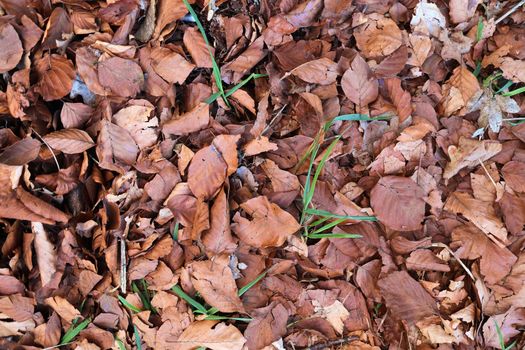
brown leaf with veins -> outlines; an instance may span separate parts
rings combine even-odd
[[[288,73],[296,76],[305,82],[323,85],[328,85],[334,83],[338,75],[337,70],[337,64],[333,61],[327,58],[322,58],[310,61],[300,65]]]
[[[218,321],[205,320],[191,323],[184,331],[177,340],[169,340],[167,344],[172,344],[174,350],[190,350],[195,349],[200,346],[215,350],[242,350],[246,340],[238,329],[232,325],[226,325],[226,323],[218,323]]]
[[[60,341],[61,335],[61,325],[60,318],[56,312],[53,312],[46,323],[40,325],[36,327],[34,331],[35,335],[35,342],[45,347],[53,347],[57,345]]]
[[[466,167],[475,167],[499,153],[503,147],[498,141],[486,140],[482,141],[470,139],[461,136],[457,147],[452,145],[448,147],[448,150],[450,161],[446,166],[443,175],[444,179],[450,179],[462,169]]]
[[[4,149],[0,156],[0,163],[15,166],[20,165],[24,165],[36,159],[39,153],[41,144],[38,140],[28,137],[21,140],[17,141]]]
[[[57,254],[54,246],[49,240],[41,222],[31,222],[31,229],[35,236],[34,243],[37,261],[37,265],[39,269],[42,286],[46,286],[52,279],[57,270]]]
[[[372,190],[370,194],[370,202],[376,216],[380,222],[391,229],[399,231],[411,231],[420,229],[422,226],[422,222],[425,215],[425,204],[424,200],[425,194],[423,190],[412,180],[408,178],[393,176],[387,176],[381,178]]]
[[[458,24],[464,22],[468,22],[474,15],[478,6],[482,1],[480,0],[471,0],[467,1],[463,0],[451,0],[449,4],[449,14],[451,19],[453,23]]]
[[[209,109],[209,105],[205,103],[201,103],[188,112],[168,121],[162,126],[162,130],[164,134],[169,135],[186,135],[203,129],[208,126],[210,120]]]
[[[93,108],[89,106],[82,103],[78,103],[64,102],[60,115],[60,119],[64,128],[68,129],[73,128],[81,128],[91,117],[94,112]]]
[[[407,119],[412,113],[411,96],[409,92],[404,90],[401,86],[401,80],[396,77],[385,79],[385,85],[387,89],[387,92],[392,102],[396,108],[399,119],[401,123]]]
[[[441,106],[444,116],[448,117],[449,116],[466,106],[470,100],[480,89],[480,87],[477,79],[469,69],[464,66],[459,66],[454,70],[452,75],[442,88],[443,93],[443,98],[441,102]]]
[[[370,69],[367,63],[360,55],[356,55],[350,67],[344,74],[341,80],[341,86],[346,96],[354,103],[358,106],[364,107],[375,100],[378,95],[378,81],[373,77]]]
[[[113,170],[124,173],[124,166],[134,164],[139,153],[139,149],[134,140],[127,130],[119,126],[108,121],[103,121],[101,130],[98,137],[96,151],[101,167],[106,169]]]
[[[80,311],[73,306],[69,301],[64,298],[60,296],[49,297],[49,298],[45,299],[45,303],[58,313],[59,316],[65,321],[65,325],[70,325],[77,317],[81,317]]]
[[[507,185],[513,190],[520,193],[525,193],[525,163],[518,161],[511,161],[506,163],[501,170],[503,178],[504,178]]]
[[[61,151],[67,154],[74,154],[81,153],[95,146],[95,144],[87,132],[77,129],[65,129],[57,131],[45,135],[43,139],[54,149]]]
[[[2,74],[7,72],[11,70],[17,66],[21,59],[24,51],[22,45],[22,43],[16,31],[12,25],[8,23],[4,23],[0,29],[0,38],[3,38],[0,42],[0,73]]]
[[[211,199],[218,191],[226,179],[228,166],[218,149],[215,146],[211,145],[200,150],[194,155],[188,168],[188,185],[194,195],[198,198],[205,200]]]
[[[56,7],[53,11],[49,17],[44,34],[42,40],[42,48],[45,50],[56,49],[54,48],[62,47],[71,37],[73,33],[73,26],[70,19],[68,12],[64,8],[60,7]]]
[[[152,67],[163,79],[172,84],[177,83],[182,84],[193,70],[195,66],[187,61],[183,56],[167,48],[163,48],[159,47],[154,49],[151,51]]]
[[[242,302],[239,296],[236,284],[231,270],[229,266],[229,255],[222,255],[216,257],[211,260],[193,262],[189,267],[192,284],[210,306],[216,307],[219,311],[228,313],[235,312],[244,313],[244,308]]]
[[[149,118],[154,108],[149,103],[145,105],[130,105],[120,110],[112,116],[112,119],[115,124],[127,130],[141,150],[152,146],[156,143],[158,136],[158,132],[157,128],[158,124],[158,117]]]
[[[62,56],[55,54],[46,54],[34,63],[38,79],[37,89],[44,99],[46,101],[58,100],[67,95],[71,90],[75,76],[75,70],[72,62],[68,59]]]
[[[480,259],[480,271],[486,282],[492,285],[498,283],[510,272],[512,267],[517,260],[517,258],[511,251],[504,247],[499,246],[490,240],[482,231],[470,224],[459,226],[452,231],[452,241],[451,246],[453,249],[458,248],[454,251],[458,258],[471,260]]]
[[[264,136],[260,136],[252,140],[245,144],[243,148],[245,156],[253,156],[261,153],[278,150],[277,144],[270,142],[268,137]]]
[[[406,260],[406,265],[408,270],[425,271],[433,271],[450,272],[450,267],[446,263],[446,262],[438,258],[431,250],[427,249],[418,249],[413,251],[410,255]]]
[[[409,325],[413,325],[417,322],[434,315],[438,313],[435,300],[424,288],[405,271],[396,271],[379,280],[378,285],[385,300],[387,306],[393,313],[396,317],[406,321]]]
[[[204,39],[202,35],[197,28],[191,27],[184,30],[183,41],[186,48],[190,54],[196,66],[200,68],[212,68],[212,62],[208,48]],[[209,48],[213,55],[215,54],[215,48],[209,46]]]
[[[367,58],[381,57],[390,55],[403,44],[403,38],[402,33],[395,22],[392,19],[381,16],[370,16],[365,24],[357,28],[354,34],[358,48],[360,49],[362,54]]]
[[[98,79],[100,83],[105,89],[110,91],[114,95],[122,97],[134,97],[142,90],[144,83],[144,76],[142,70],[138,64],[131,60],[118,57],[112,57],[98,63]]]
[[[509,57],[505,57],[502,61],[500,68],[502,70],[504,78],[511,80],[516,83],[521,83],[525,82],[525,62],[522,60],[516,60]]]
[[[233,253],[237,245],[234,240],[231,233],[230,216],[230,209],[225,192],[223,187],[216,197],[211,208],[210,217],[210,227],[202,236],[202,241],[208,252],[217,255],[223,253]]]
[[[252,218],[250,220],[241,216],[238,211],[232,220],[236,223],[232,224],[232,229],[237,236],[245,243],[254,247],[262,248],[269,247],[279,247],[286,241],[287,237],[293,234],[299,230],[300,225],[292,215],[285,211],[275,204],[269,202],[267,196],[261,196],[250,199],[239,206]]]
[[[286,334],[286,327],[289,315],[289,311],[280,302],[274,301],[267,306],[255,310],[251,313],[253,320],[248,325],[244,334],[247,340],[247,346],[249,350],[259,350],[271,344]]]

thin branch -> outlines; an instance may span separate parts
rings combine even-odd
[[[511,15],[516,11],[517,11],[519,7],[523,6],[525,4],[525,0],[522,0],[514,6],[508,11],[503,15],[495,21],[495,23],[496,25],[502,21],[506,18]]]
[[[51,152],[57,167],[58,171],[62,170],[61,169],[59,163],[55,154],[52,148],[43,138],[34,128],[30,127],[30,128],[37,136],[47,147]]]
[[[350,337],[346,337],[329,341],[324,343],[316,344],[305,349],[308,350],[321,350],[335,346],[341,345],[353,342],[354,341],[359,339],[359,337],[355,336],[348,336]]]

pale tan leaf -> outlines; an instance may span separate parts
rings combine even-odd
[[[52,279],[57,270],[57,256],[54,245],[49,240],[41,222],[31,222],[31,228],[35,236],[34,241],[35,249],[37,260],[37,265],[39,269],[42,286],[46,286]]]
[[[398,26],[392,19],[380,16],[376,17],[370,17],[366,23],[361,26],[353,33],[356,40],[357,46],[365,57],[370,58],[386,56],[391,54],[403,44],[403,38],[402,33]]]
[[[205,320],[191,323],[184,331],[178,339],[169,343],[173,345],[173,350],[191,350],[201,346],[214,350],[242,350],[246,340],[238,329],[232,325],[227,325],[224,323],[219,323],[216,321]]]
[[[458,146],[449,146],[448,150],[450,161],[446,166],[443,175],[445,179],[450,179],[462,169],[466,167],[475,167],[499,153],[503,147],[499,142],[490,140],[480,141],[461,137]]]
[[[331,60],[326,58],[319,59],[307,62],[295,68],[288,73],[296,76],[302,80],[309,83],[313,83],[323,85],[327,85],[331,84],[336,81],[337,75],[337,64]]]

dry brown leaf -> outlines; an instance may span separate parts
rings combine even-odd
[[[131,60],[118,57],[112,57],[99,63],[98,64],[98,80],[102,86],[112,94],[117,96],[126,97],[134,97],[142,90],[144,83],[144,76],[142,70],[138,64]]]
[[[127,130],[108,121],[103,121],[101,130],[98,137],[96,151],[100,166],[103,168],[124,172],[123,166],[135,164],[139,149],[134,140]]]
[[[516,83],[521,83],[525,82],[525,62],[522,60],[516,60],[509,57],[505,57],[502,61],[500,68],[503,73],[503,77],[512,81]]]
[[[22,43],[16,31],[12,25],[8,23],[4,23],[0,29],[0,38],[3,38],[0,42],[0,73],[2,74],[7,72],[11,70],[17,66],[21,59],[24,51],[22,45]]]
[[[452,22],[458,24],[463,22],[467,22],[473,17],[478,6],[482,1],[480,0],[473,0],[469,1],[459,0],[451,0],[449,4],[449,14]]]
[[[188,168],[188,185],[194,195],[198,198],[205,200],[210,200],[219,191],[227,177],[227,172],[228,166],[218,149],[215,146],[211,145],[202,149],[195,153]]]
[[[201,103],[188,112],[168,121],[162,126],[162,130],[164,134],[171,135],[186,135],[203,129],[208,126],[210,120],[209,109],[209,105],[205,103]]]
[[[511,48],[511,46],[506,44],[494,51],[488,55],[484,56],[481,63],[482,67],[485,68],[490,65],[492,65],[497,68],[499,68],[503,62],[504,58],[509,52]]]
[[[186,48],[190,54],[196,66],[200,68],[212,68],[212,62],[208,48],[201,34],[196,27],[191,27],[184,30],[183,41]],[[209,47],[213,55],[215,53],[215,49],[213,47]]]
[[[360,55],[357,55],[352,62],[351,66],[344,74],[341,80],[341,85],[345,94],[352,102],[361,107],[365,107],[376,99],[378,95],[378,81],[373,77],[370,69],[367,63]]]
[[[482,141],[470,139],[461,136],[458,146],[449,146],[448,150],[450,161],[446,166],[443,175],[444,179],[450,179],[462,169],[466,167],[475,167],[499,153],[503,146],[497,141],[486,140]]]
[[[25,287],[23,283],[21,282],[16,278],[12,276],[2,275],[0,275],[0,295],[12,295],[22,293],[25,291]]]
[[[159,16],[157,17],[155,29],[153,34],[153,38],[157,39],[165,31],[169,31],[173,29],[177,20],[178,20],[188,13],[187,8],[181,0],[160,0],[157,8]],[[188,2],[192,5],[195,1],[191,0]]]
[[[410,23],[413,29],[419,26],[423,26],[433,37],[438,37],[440,32],[446,26],[447,22],[445,17],[435,3],[430,3],[426,0],[421,0],[423,1],[419,1],[415,9],[414,14],[412,18]]]
[[[158,136],[157,134],[158,118],[156,117],[149,118],[154,108],[149,103],[145,105],[131,105],[120,110],[112,116],[112,119],[115,124],[127,130],[141,150],[152,146],[156,143]]]
[[[448,198],[445,203],[444,209],[455,214],[461,214],[473,223],[477,227],[486,234],[499,245],[502,246],[502,243],[507,243],[507,231],[504,224],[496,213],[492,203],[485,202],[471,197],[468,193],[460,192],[453,192]]]
[[[216,197],[211,209],[210,216],[210,228],[202,236],[202,241],[208,252],[217,255],[223,253],[233,253],[237,245],[233,239],[231,232],[230,219],[230,210],[227,198],[223,188]]]
[[[334,83],[338,75],[337,72],[337,64],[331,60],[326,58],[319,59],[307,62],[295,68],[287,74],[292,74],[296,76],[305,82],[323,85],[328,85]]]
[[[20,140],[5,148],[0,155],[0,163],[13,166],[22,165],[32,161],[37,158],[39,153],[41,144],[38,140],[29,137],[24,139]]]
[[[91,117],[94,111],[92,107],[89,106],[82,103],[76,103],[64,102],[60,115],[60,117],[62,124],[66,129],[75,128],[81,128]]]
[[[232,229],[237,236],[246,244],[256,247],[279,247],[286,241],[287,237],[293,234],[301,227],[293,216],[275,204],[269,202],[267,196],[260,196],[251,199],[241,204],[241,208],[252,218],[250,220],[241,216],[239,212],[235,214],[233,219],[235,223],[232,225]]]
[[[219,311],[228,313],[235,312],[244,313],[244,308],[242,302],[238,294],[238,292],[232,272],[229,266],[229,255],[220,255],[211,260],[194,262],[189,266],[190,272],[191,280],[195,288],[209,305],[216,307]]]
[[[242,350],[246,340],[238,329],[232,325],[227,325],[224,323],[219,323],[216,321],[206,320],[191,323],[184,331],[178,339],[170,342],[175,350],[190,350],[202,346],[214,350]]]
[[[48,50],[53,49],[64,46],[71,39],[73,32],[73,26],[70,19],[68,12],[64,8],[60,7],[55,7],[48,20],[44,34],[42,40],[42,46],[44,50]]]
[[[74,154],[81,153],[95,146],[95,144],[89,135],[85,131],[77,129],[65,129],[57,131],[47,134],[43,139],[54,149],[61,151],[67,154]]]
[[[371,16],[366,23],[358,28],[354,33],[357,45],[361,52],[366,58],[383,57],[391,54],[403,44],[403,38],[402,33],[398,26],[392,19],[381,16],[372,17]]]
[[[498,246],[487,237],[488,236],[472,225],[460,225],[452,231],[452,247],[456,246],[459,248],[454,252],[458,258],[472,260],[480,258],[480,271],[484,278],[485,282],[492,285],[499,282],[510,273],[513,264],[517,261],[517,257],[510,251],[507,248]]]
[[[501,170],[503,178],[505,179],[506,184],[513,190],[520,193],[525,193],[525,163],[517,161],[511,161],[506,163]]]
[[[441,103],[444,115],[448,117],[449,116],[466,106],[470,100],[480,89],[480,88],[477,78],[471,73],[469,69],[464,66],[459,66],[454,70],[452,75],[443,87],[443,99]]]
[[[151,51],[152,66],[159,76],[171,84],[177,83],[182,84],[193,70],[195,66],[187,61],[184,57],[177,53],[166,48],[156,48]]]
[[[409,35],[409,42],[411,49],[412,54],[407,63],[413,66],[422,67],[425,61],[430,54],[432,49],[432,43],[430,38],[428,35],[418,34],[413,33]]]
[[[73,85],[73,80],[75,77],[75,72],[73,64],[71,61],[64,57],[56,54],[45,54],[42,58],[36,61],[35,68],[38,78],[37,88],[39,92],[46,101],[57,100],[69,94]]]
[[[277,144],[270,142],[268,137],[264,136],[259,137],[254,139],[245,144],[243,148],[245,156],[253,156],[262,153],[272,151],[276,151],[278,148]]]
[[[378,284],[386,303],[387,307],[392,310],[393,314],[397,317],[406,321],[410,325],[414,325],[415,323],[438,313],[435,300],[426,290],[405,271],[396,271],[379,280]]]
[[[445,262],[437,257],[431,250],[425,249],[418,249],[413,251],[410,255],[406,260],[406,265],[408,270],[425,271],[434,271],[449,272],[450,268]]]
[[[409,92],[404,90],[401,86],[401,80],[396,77],[392,78],[385,79],[385,83],[389,97],[396,108],[400,123],[404,121],[412,114],[411,96]]]
[[[259,350],[271,344],[286,334],[286,328],[289,312],[283,305],[275,301],[273,301],[269,306],[254,310],[251,314],[253,319],[248,325],[244,334],[247,341],[247,346],[249,350]]]
[[[487,346],[493,347],[499,349],[501,348],[501,344],[508,344],[512,338],[520,334],[520,330],[525,324],[525,309],[514,306],[512,306],[509,310],[502,314],[494,315],[487,320],[483,327],[483,336]],[[498,328],[495,328],[497,324]]]
[[[31,222],[31,228],[35,236],[34,241],[37,262],[39,269],[42,286],[46,286],[52,279],[57,270],[57,255],[53,244],[49,240],[41,222]]]
[[[371,205],[378,220],[386,226],[394,230],[403,231],[409,231],[421,229],[423,219],[425,215],[425,204],[424,199],[425,195],[422,189],[413,181],[409,178],[391,176],[387,176],[380,179],[376,185],[372,190],[370,196]]]
[[[51,347],[55,346],[60,342],[61,334],[61,323],[58,315],[55,311],[50,317],[47,323],[37,326],[34,331],[35,335],[35,342],[45,347]]]
[[[267,52],[264,48],[264,41],[263,36],[260,36],[250,44],[250,45],[245,51],[232,61],[225,64],[221,67],[222,80],[229,84],[236,84],[249,72],[266,56]]]
[[[71,303],[64,298],[59,296],[50,297],[45,299],[45,303],[49,306],[65,321],[65,325],[70,325],[76,318],[81,317],[80,311],[74,307]]]

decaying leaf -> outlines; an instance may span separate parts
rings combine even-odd
[[[348,98],[354,103],[359,106],[365,106],[374,101],[378,95],[378,81],[374,78],[368,65],[361,56],[356,55],[350,68],[344,74],[341,81],[342,88]]]
[[[450,179],[462,169],[466,167],[475,167],[499,153],[503,147],[499,142],[487,140],[485,141],[474,140],[463,137],[460,138],[458,146],[449,146],[448,151],[450,160],[445,169],[443,175],[445,179]]]

